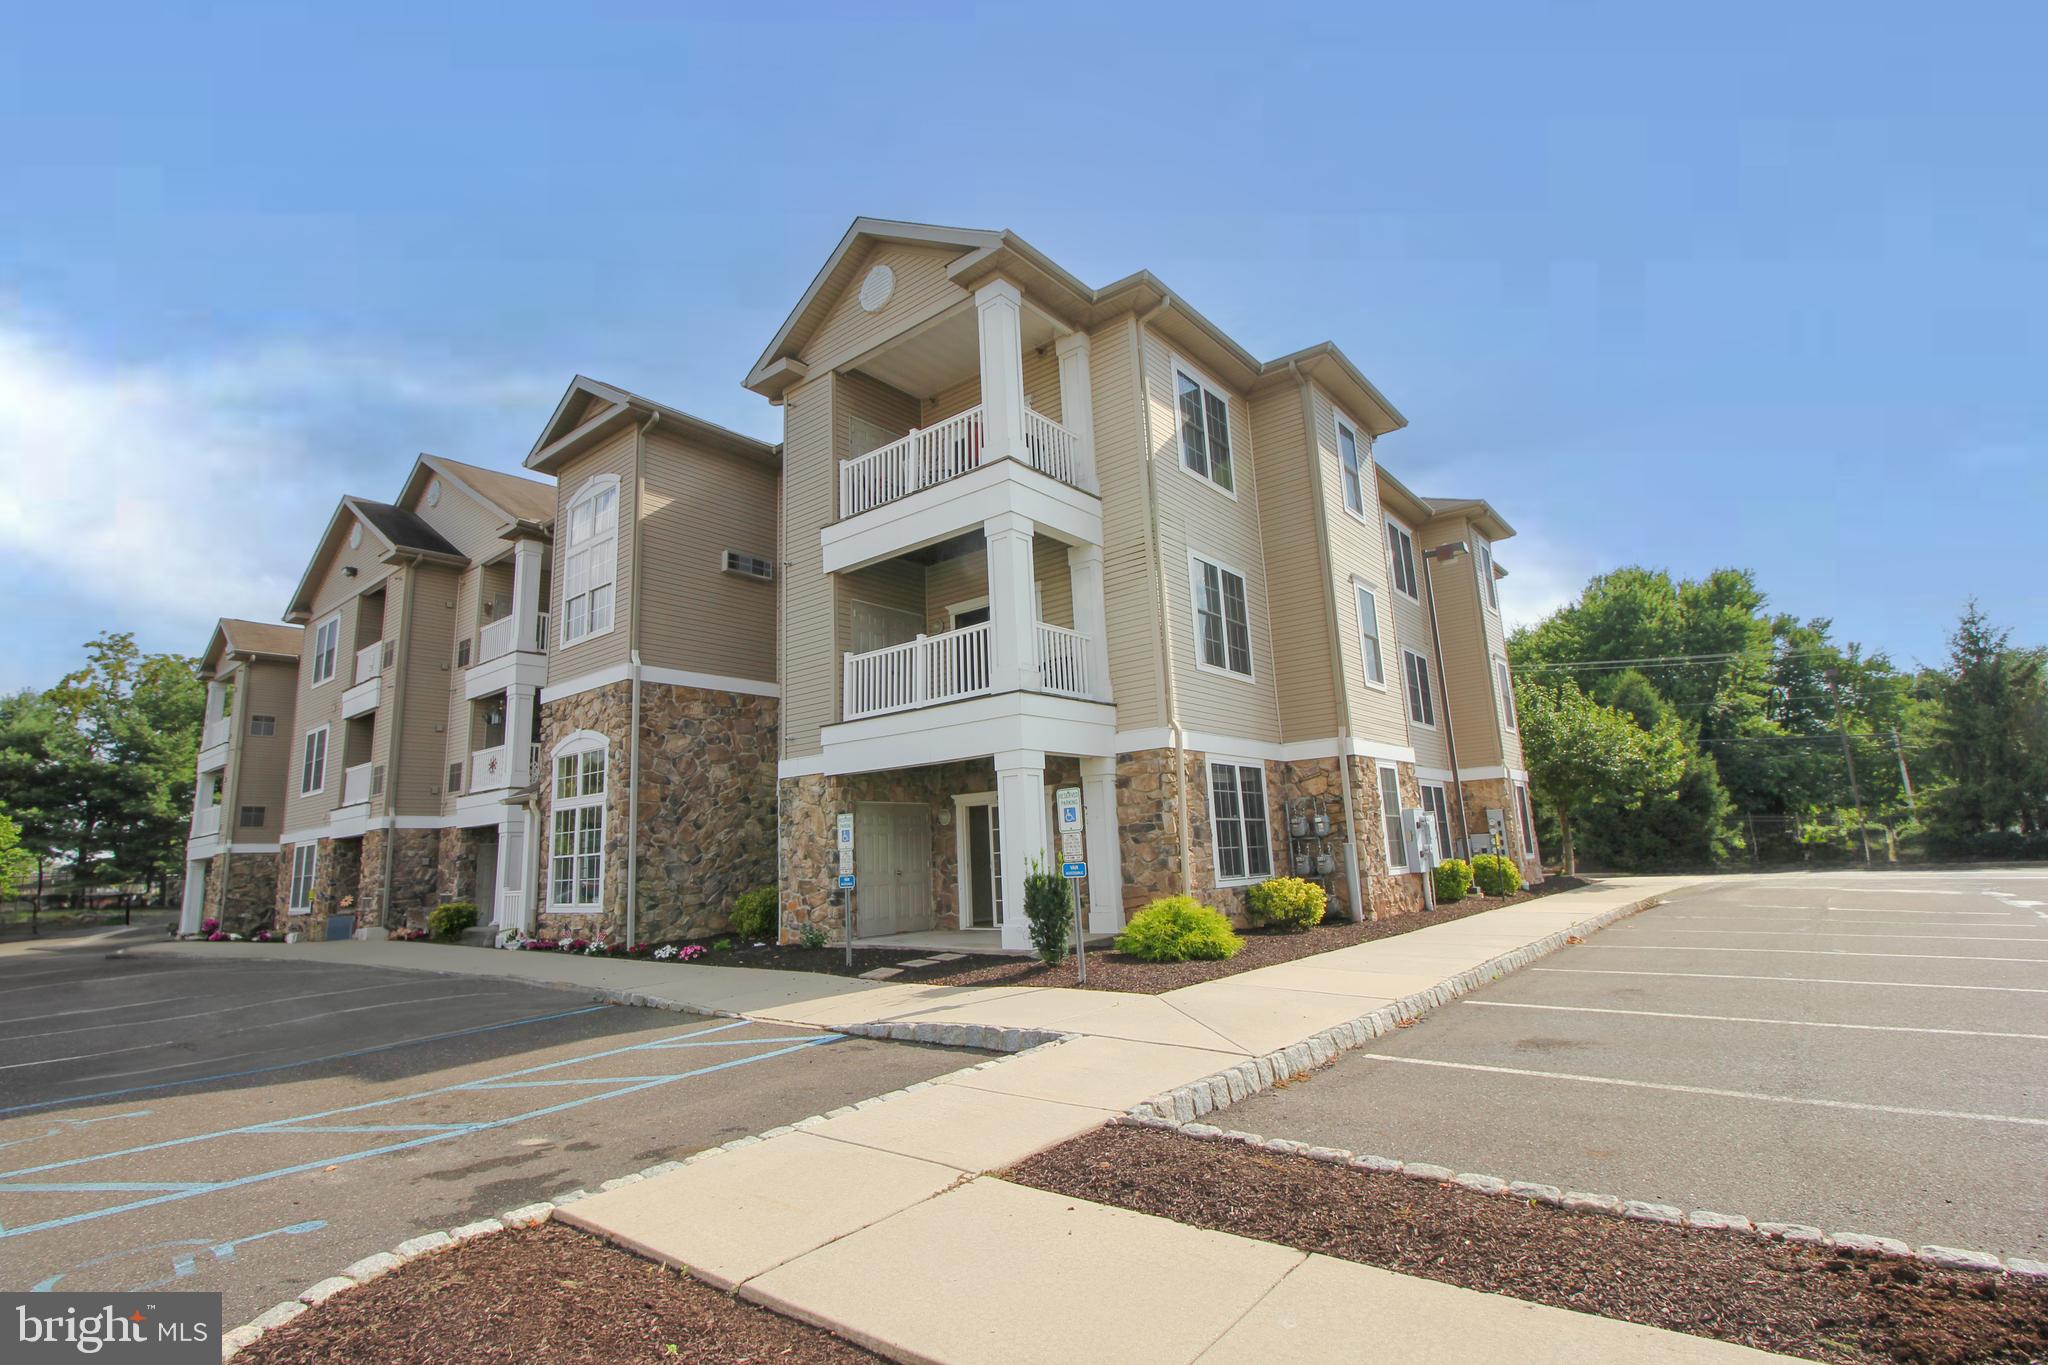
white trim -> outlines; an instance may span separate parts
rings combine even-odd
[[[778,781],[826,774],[829,770],[824,754],[817,754],[794,759],[786,758],[778,761]]]
[[[1403,647],[1404,704],[1409,724],[1413,727],[1437,731],[1436,698],[1432,690],[1435,681],[1429,676],[1430,669],[1428,657],[1420,652]],[[1420,692],[1416,692],[1416,680],[1407,663],[1410,658],[1419,663],[1422,676]],[[1416,715],[1416,699],[1419,695],[1427,712],[1429,719],[1418,719]]]
[[[287,916],[305,915],[310,913],[318,875],[318,842],[304,842],[294,846],[287,890]],[[304,875],[304,900],[299,899],[301,887],[300,854],[306,855],[307,866]]]
[[[1420,554],[1416,547],[1413,529],[1398,518],[1383,512],[1384,520],[1388,529],[1397,531],[1406,539],[1409,551],[1408,564],[1410,581],[1415,584],[1416,591],[1405,590],[1400,586],[1399,577],[1394,568],[1394,552],[1396,543],[1391,536],[1386,538],[1390,587],[1397,593],[1408,598],[1412,602],[1420,602],[1420,569],[1418,565]]]
[[[1405,837],[1405,822],[1401,817],[1398,765],[1391,762],[1381,761],[1376,766],[1375,778],[1382,810],[1383,838],[1387,840],[1387,859],[1389,872],[1405,874],[1411,871],[1409,853]],[[1391,809],[1386,808],[1385,786],[1381,778],[1386,773],[1394,774],[1395,803]],[[1394,850],[1397,842],[1400,848],[1401,862],[1394,862]]]
[[[1100,496],[1064,483],[1018,459],[995,459],[967,472],[875,508],[825,526],[819,533],[823,573],[851,572],[985,526],[987,522],[1008,513],[1026,517],[1046,534],[1071,544],[1102,545],[1103,538]]]
[[[1498,690],[1498,704],[1502,723],[1507,733],[1518,733],[1518,716],[1513,695],[1511,674],[1505,654],[1495,654],[1491,656]]]
[[[1453,780],[1453,775],[1450,769],[1427,767],[1417,764],[1414,769],[1419,782],[1434,782],[1446,784]]]
[[[1378,611],[1378,591],[1369,583],[1354,574],[1352,578],[1354,610],[1360,633],[1361,666],[1365,684],[1383,692],[1388,689],[1385,674],[1386,635]],[[1364,614],[1359,596],[1362,592],[1370,597],[1373,603],[1373,627],[1372,638],[1379,661],[1380,677],[1375,681],[1366,665],[1363,634]]]
[[[1525,770],[1497,765],[1492,766],[1460,768],[1459,779],[1463,782],[1497,779],[1526,782],[1527,774]]]
[[[1248,575],[1216,556],[1189,548],[1187,555],[1189,566],[1190,607],[1193,630],[1194,663],[1199,670],[1248,683],[1257,683],[1256,661],[1250,609],[1250,587]],[[1221,574],[1228,573],[1238,579],[1242,589],[1247,667],[1245,672],[1207,663],[1204,656],[1202,628],[1200,564],[1219,570],[1218,615],[1224,632],[1222,640],[1227,665],[1229,657],[1228,620]]]
[[[622,482],[618,473],[603,473],[589,476],[562,505],[555,542],[557,562],[554,580],[560,594],[560,608],[555,614],[554,627],[560,648],[600,638],[618,627],[621,604],[618,585],[621,534],[625,515]],[[612,529],[602,535],[593,530],[587,540],[595,544],[608,535],[612,541],[611,568],[604,585],[610,589],[609,617],[603,629],[587,629],[572,638],[569,633],[570,622],[568,580],[569,557],[581,552],[581,544],[574,540],[574,519],[578,505],[599,495],[607,486],[611,491],[614,516]],[[587,579],[585,591],[576,595],[588,597],[593,591]]]
[[[1000,842],[999,792],[987,792],[955,794],[953,798],[956,853],[956,929],[965,932],[999,933],[1002,925],[1001,880],[996,881],[992,906],[995,919],[992,925],[984,926],[970,923],[971,905],[968,893],[968,878],[971,861],[968,810],[975,807],[985,807],[991,810],[990,822],[992,836]]]
[[[549,913],[599,913],[604,909],[608,812],[613,776],[610,761],[611,740],[608,734],[581,728],[561,737],[545,754],[544,788],[547,798],[547,818],[540,835],[544,841],[541,864],[545,878],[545,907]],[[557,900],[556,851],[556,827],[560,814],[575,816],[569,860],[572,887],[590,879],[583,875],[581,845],[586,832],[581,812],[596,811],[596,863],[594,899]],[[564,796],[556,789],[560,778],[558,767],[565,759],[580,759],[592,753],[601,755],[602,784],[596,792],[583,791],[584,765],[577,762],[572,780],[577,784],[573,794]]]
[[[985,593],[984,595],[949,604],[946,608],[949,630],[958,629],[958,618],[962,612],[990,608],[990,599]],[[1034,579],[1034,591],[1035,595],[1038,586]]]
[[[1189,751],[1255,756],[1269,762],[1295,762],[1344,756],[1386,760],[1413,764],[1417,758],[1414,747],[1352,737],[1335,737],[1283,743],[1203,732],[1185,731],[1182,742]],[[1144,729],[1120,731],[1114,737],[1115,753],[1128,753],[1173,747],[1173,733],[1164,726]]]
[[[326,787],[325,783],[331,755],[332,722],[302,731],[301,740],[300,787],[297,792],[302,798],[324,794]],[[321,735],[319,769],[321,782],[316,786],[306,786],[309,767],[308,758],[308,748],[315,733]]]
[[[1273,839],[1273,802],[1266,760],[1204,751],[1205,795],[1208,801],[1211,841],[1212,883],[1217,889],[1255,885],[1274,876],[1276,863]],[[1266,834],[1267,870],[1262,876],[1251,871],[1250,842],[1246,840],[1246,873],[1237,877],[1224,877],[1220,864],[1220,839],[1218,833],[1214,777],[1218,764],[1230,767],[1234,774],[1246,769],[1258,770]],[[1243,826],[1241,778],[1233,776],[1233,783],[1238,786],[1240,806],[1239,825]]]
[[[1422,798],[1421,811],[1433,818],[1439,837],[1439,847],[1444,856],[1450,856],[1449,852],[1454,846],[1451,835],[1449,818],[1450,804],[1448,788],[1445,782],[1424,779],[1418,772],[1418,788]],[[1435,792],[1438,804],[1435,810],[1430,809],[1428,798],[1430,792]]]
[[[440,816],[386,816],[373,819],[354,817],[332,820],[323,825],[282,833],[279,845],[322,839],[357,838],[370,831],[409,830],[436,830],[454,827],[452,819]]]
[[[821,774],[840,774],[901,769],[1022,750],[1050,752],[1083,757],[1114,756],[1114,708],[1107,704],[1019,690],[829,725],[822,730]],[[795,763],[783,770],[794,775]]]
[[[310,654],[308,691],[332,681],[340,672],[339,630],[341,611],[337,608],[328,615],[311,626],[312,647]],[[323,651],[319,641],[320,633],[331,625],[334,629],[333,657],[328,672],[323,676],[317,676]]]
[[[1169,350],[1169,400],[1174,414],[1175,464],[1184,473],[1234,501],[1238,499],[1237,490],[1239,462],[1235,439],[1229,432],[1231,396],[1228,391],[1208,378],[1203,371]],[[1214,479],[1211,474],[1200,473],[1188,467],[1182,430],[1178,380],[1182,372],[1200,387],[1222,400],[1225,407],[1224,419],[1226,440],[1231,446],[1228,459],[1232,472],[1232,483],[1227,487]],[[1205,454],[1212,474],[1214,466],[1213,451],[1205,446]],[[1207,408],[1204,404],[1205,441],[1207,429]]]
[[[1370,455],[1359,426],[1332,403],[1331,408],[1333,419],[1333,443],[1339,466],[1338,487],[1344,510],[1363,525],[1371,526],[1366,513],[1366,475],[1369,471]],[[1342,438],[1345,430],[1351,433],[1356,464],[1355,474],[1359,492],[1359,508],[1353,509],[1349,504],[1344,478]]]
[[[1488,541],[1474,529],[1472,535],[1475,559],[1475,570],[1480,580],[1482,606],[1497,615],[1500,609],[1496,579],[1493,572],[1494,564],[1492,543]]]
[[[713,691],[778,698],[781,692],[777,683],[644,665],[641,670],[642,681]],[[586,691],[629,680],[631,675],[630,663],[621,663],[545,686],[539,692],[538,701],[542,703],[562,700]]]

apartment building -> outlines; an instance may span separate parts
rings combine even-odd
[[[1482,712],[1500,631],[1493,543],[1512,532],[1485,504],[1401,498],[1391,519],[1373,445],[1405,419],[1332,343],[1261,361],[1146,271],[1091,288],[1013,234],[860,219],[841,240],[748,375],[746,386],[782,407],[778,808],[783,936],[841,924],[839,817],[850,814],[856,936],[986,928],[1008,948],[1028,942],[1019,907],[1028,866],[1057,864],[1050,793],[1068,785],[1082,790],[1088,925],[1109,932],[1152,897],[1184,892],[1235,911],[1253,883],[1297,868],[1327,883],[1338,913],[1387,915],[1418,907],[1424,895],[1400,811],[1461,811],[1454,837],[1485,829],[1537,871],[1509,711]]]
[[[526,467],[553,479],[555,539],[550,612],[556,631],[540,699],[538,816],[547,835],[541,861],[540,926],[551,934],[645,941],[700,935],[724,927],[733,897],[776,881],[775,793],[780,690],[776,665],[777,493],[781,450],[626,391],[580,376],[571,383],[526,460]]]
[[[221,619],[200,659],[199,674],[205,685],[206,700],[187,850],[187,869],[179,932],[196,933],[205,919],[215,919],[231,932],[251,932],[272,920],[302,632],[297,626]]]
[[[539,697],[549,654],[550,546],[556,492],[546,483],[423,454],[390,504],[350,495],[337,505],[284,615],[304,631],[291,710],[292,725],[274,889],[276,927],[318,938],[389,923],[445,900],[476,901],[486,922],[531,922],[535,807],[527,796],[536,760]]]

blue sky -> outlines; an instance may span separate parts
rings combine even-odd
[[[1422,492],[1489,495],[1523,534],[1503,549],[1512,612],[1532,619],[1609,566],[1755,567],[1779,610],[1834,617],[1844,635],[1931,663],[1967,596],[2041,641],[2048,369],[2048,99],[2036,68],[2048,22],[2024,5],[1446,5],[1031,6],[784,5],[770,19],[714,19],[712,6],[17,6],[0,49],[0,652],[0,689],[54,681],[100,628],[134,629],[147,647],[197,651],[218,614],[275,619],[340,493],[391,497],[416,451],[515,468],[571,374],[584,371],[749,432],[775,436],[779,415],[738,381],[855,214],[1014,229],[1092,284],[1149,267],[1261,356],[1336,340],[1411,419],[1379,446],[1387,466]]]

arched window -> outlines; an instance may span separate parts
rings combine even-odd
[[[561,639],[564,646],[611,630],[614,617],[614,586],[617,563],[617,531],[620,482],[617,475],[603,475],[587,481],[570,501],[562,521],[561,552],[563,581]]]
[[[558,911],[594,912],[602,908],[605,808],[608,785],[608,737],[594,731],[578,730],[558,742],[551,753],[551,836],[549,866],[549,908]]]

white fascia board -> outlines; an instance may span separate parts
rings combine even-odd
[[[1026,517],[1051,535],[1073,544],[1102,544],[1101,500],[1097,496],[1069,486],[1034,469],[1021,460],[1001,458],[968,473],[826,527],[820,532],[824,573],[850,572],[981,527],[987,520],[1009,512]]]
[[[483,663],[470,666],[465,673],[463,682],[465,699],[473,701],[516,686],[541,687],[545,685],[547,673],[547,656],[538,652],[514,651]]]
[[[1091,757],[1112,757],[1115,751],[1114,707],[1023,690],[828,726],[822,731],[821,772],[835,775],[923,766],[1021,750]]]
[[[779,686],[773,682],[642,665],[641,682],[777,698],[780,694]],[[586,691],[630,680],[631,664],[621,663],[608,668],[572,677],[541,687],[538,700],[542,703],[559,701]]]

